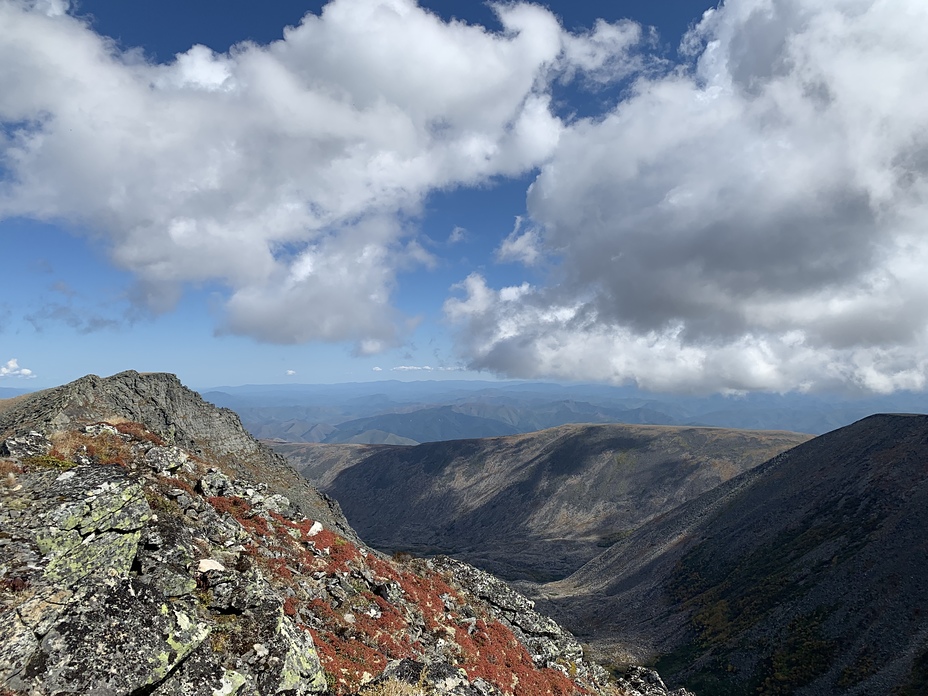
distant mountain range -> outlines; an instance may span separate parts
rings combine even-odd
[[[928,412],[928,394],[907,393],[854,399],[794,393],[696,397],[646,393],[633,388],[602,385],[564,385],[530,382],[449,381],[379,382],[327,385],[256,385],[212,388],[201,393],[208,401],[237,411],[249,431],[258,438],[300,442],[410,445],[423,442],[501,436],[535,431],[572,423],[611,423],[708,426],[743,429],[783,430],[819,434],[848,424],[876,412]]]

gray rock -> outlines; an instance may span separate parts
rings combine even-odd
[[[5,440],[0,447],[0,454],[19,459],[44,455],[49,453],[52,448],[52,444],[45,436],[38,432],[31,431],[25,434]]]
[[[255,481],[274,482],[275,489],[269,492],[285,494],[298,512],[355,541],[359,541],[335,501],[315,489],[279,455],[259,443],[245,431],[238,416],[229,410],[215,407],[181,384],[175,375],[163,373],[144,373],[126,371],[107,378],[90,375],[63,386],[26,395],[14,406],[0,413],[0,439],[18,439],[31,431],[52,432],[71,429],[77,424],[92,424],[116,418],[140,423],[169,443],[203,459],[224,461],[235,477]]]
[[[182,468],[188,464],[189,458],[185,451],[175,446],[164,447],[160,446],[154,446],[147,451],[145,455],[145,461],[150,465],[152,469],[159,473],[170,473]]]
[[[38,695],[64,693],[98,693],[129,694],[143,687],[157,684],[209,635],[209,626],[197,620],[194,606],[175,603],[168,604],[162,595],[149,586],[134,580],[124,580],[115,585],[97,584],[85,587],[44,637],[24,668],[5,677],[10,687]]]
[[[230,478],[217,470],[211,470],[200,479],[200,487],[204,495],[208,497],[227,497],[236,495],[236,490]]]

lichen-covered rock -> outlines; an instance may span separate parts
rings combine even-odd
[[[128,694],[195,693],[311,694],[324,692],[327,684],[311,637],[282,612],[283,599],[256,568],[238,572],[203,554],[238,554],[199,535],[193,520],[141,476],[118,466],[81,465],[63,470],[29,465],[18,475],[23,487],[2,499],[0,553],[3,587],[0,615],[0,682],[10,689],[36,695],[72,693]],[[248,535],[238,522],[225,519],[196,496],[190,496],[190,505],[204,508],[231,529],[230,536],[244,540]],[[265,646],[263,657],[231,670],[226,662],[250,651],[257,640]],[[238,636],[240,646],[222,646],[223,639],[209,640],[212,633]],[[157,503],[158,514],[149,506],[149,497]],[[150,462],[140,455],[140,468]]]
[[[692,693],[682,688],[669,692],[660,676],[656,671],[640,666],[630,666],[619,680],[619,684],[624,688],[628,696],[693,696]]]
[[[196,607],[169,601],[150,586],[133,579],[126,579],[114,585],[94,584],[80,591],[44,637],[23,671],[9,679],[10,686],[37,694],[131,693],[143,687],[157,684],[209,635],[210,629],[206,623],[198,620]]]
[[[50,441],[41,433],[35,431],[31,431],[27,433],[19,436],[6,439],[0,446],[0,455],[8,456],[19,459],[44,455],[51,451],[52,445]]]
[[[535,663],[541,666],[575,672],[582,665],[597,672],[597,678],[603,678],[596,666],[586,666],[583,662],[583,651],[578,641],[568,632],[551,619],[540,614],[534,610],[534,603],[508,586],[505,582],[468,564],[449,557],[439,556],[429,562],[438,570],[449,574],[453,581],[487,602],[493,610],[495,615],[515,633],[528,648]]]
[[[422,694],[428,693],[437,696],[501,696],[500,690],[482,679],[470,680],[464,671],[446,662],[440,661],[425,663],[409,659],[391,661],[380,676],[373,680],[359,691],[359,695],[391,693],[387,689],[387,685],[400,684],[418,688]],[[399,691],[395,688],[393,693],[408,693]]]
[[[185,451],[178,447],[174,446],[154,446],[145,453],[145,461],[158,473],[166,474],[177,470],[187,466],[189,461],[189,457]]]

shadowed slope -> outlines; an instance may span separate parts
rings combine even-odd
[[[928,653],[928,583],[928,520],[928,416],[883,415],[874,416],[805,443],[647,524],[564,580],[544,587],[543,593],[565,623],[594,644],[600,655],[646,658],[664,654],[661,673],[685,682],[700,694],[851,694],[927,692],[917,669]]]
[[[725,429],[616,425],[565,425],[535,433],[498,438],[427,443],[414,447],[341,450],[334,460],[341,469],[335,478],[322,474],[311,458],[324,456],[325,446],[303,450],[306,457],[296,466],[325,477],[324,490],[341,502],[348,518],[363,537],[376,547],[425,553],[451,553],[506,577],[534,579],[561,578],[651,517],[672,508],[809,437],[790,433],[730,431]]]

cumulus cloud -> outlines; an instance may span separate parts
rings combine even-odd
[[[372,371],[377,372],[381,372],[382,370],[382,368],[377,366],[373,367],[372,366]]]
[[[4,364],[0,365],[0,378],[11,377],[34,378],[35,374],[29,368],[20,367],[16,358],[12,358]]]
[[[512,232],[505,238],[494,254],[499,262],[519,262],[528,266],[534,265],[540,261],[543,255],[541,248],[541,234],[537,228],[531,227],[523,231],[523,220],[522,216],[517,216]]]
[[[627,19],[612,24],[599,18],[591,31],[577,35],[565,35],[563,61],[566,67],[562,79],[571,79],[579,73],[586,79],[595,83],[606,83],[622,79],[661,62],[644,54],[632,57],[633,50],[642,43],[643,33],[641,25]]]
[[[298,373],[295,370],[289,369],[285,371],[286,376],[294,376]]]
[[[137,51],[124,52],[72,14],[63,0],[0,1],[0,215],[71,221],[107,240],[113,261],[139,279],[133,298],[157,313],[172,309],[186,284],[217,281],[229,290],[219,330],[276,343],[357,340],[359,355],[396,344],[404,329],[390,301],[398,273],[410,267],[435,264],[408,226],[428,192],[526,172],[551,156],[565,125],[552,113],[547,85],[557,71],[601,71],[622,64],[628,31],[599,25],[588,35],[570,36],[547,9],[524,3],[496,5],[502,32],[440,19],[409,0],[332,0],[319,16],[310,14],[272,45],[240,44],[224,55],[196,45],[166,64],[151,64]]]
[[[838,387],[879,391],[926,388],[928,375],[928,240],[923,227],[928,214],[928,72],[928,6],[919,0],[888,3],[875,0],[731,0],[708,12],[684,42],[694,61],[690,67],[639,79],[629,95],[603,117],[578,121],[563,131],[555,151],[530,189],[527,207],[540,236],[529,247],[551,259],[555,269],[546,283],[494,289],[479,275],[470,276],[446,304],[446,313],[462,330],[459,336],[472,367],[524,377],[543,375],[580,379],[605,379],[663,389],[808,389]]]

